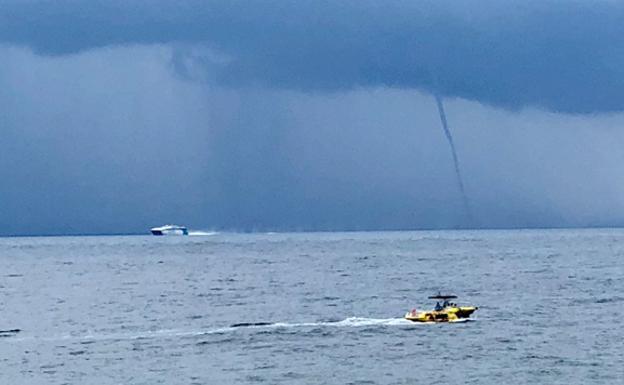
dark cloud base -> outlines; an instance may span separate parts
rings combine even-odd
[[[22,1],[12,0],[0,6],[0,41],[28,46],[43,55],[65,55],[103,46],[156,43],[201,45],[229,58],[224,62],[206,64],[218,84],[239,87],[254,85],[311,92],[335,92],[361,87],[415,88],[452,97],[459,97],[510,109],[533,106],[569,113],[594,113],[620,111],[624,106],[624,3],[608,1],[418,1],[356,0],[348,1],[270,1],[238,0],[206,1],[190,0],[138,2],[116,0],[72,1]]]

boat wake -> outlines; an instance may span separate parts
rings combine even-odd
[[[219,234],[220,233],[216,232],[198,231],[189,231],[188,235],[191,236],[210,236]]]
[[[315,329],[320,327],[333,328],[347,327],[352,328],[376,326],[384,327],[387,326],[417,326],[425,323],[420,324],[408,321],[403,318],[395,318],[381,319],[357,317],[350,317],[342,320],[335,320],[312,322],[299,322],[295,323],[283,322],[244,322],[231,324],[230,326],[199,330],[190,331],[178,330],[160,330],[134,334],[134,335],[126,335],[128,339],[159,338],[194,336],[217,334],[224,334],[249,329],[257,331],[262,331],[274,329]],[[122,335],[110,335],[107,339],[122,338]],[[98,340],[98,336],[86,336],[86,339],[93,338]]]
[[[304,333],[320,328],[353,328],[376,327],[418,327],[424,325],[437,324],[433,322],[417,323],[400,318],[385,318],[381,319],[358,317],[351,317],[341,320],[333,320],[313,322],[248,322],[236,323],[229,326],[195,330],[169,329],[154,330],[141,332],[117,333],[95,333],[83,335],[75,335],[51,336],[45,337],[29,335],[24,335],[14,340],[33,340],[48,341],[73,340],[85,343],[100,341],[120,341],[150,339],[165,339],[212,335],[219,335],[238,332],[245,330],[256,332],[265,332],[269,330],[300,329]],[[469,320],[461,320],[460,322],[466,322]],[[15,333],[9,334],[15,336]]]
[[[230,326],[231,329],[242,328],[303,328],[326,327],[351,327],[355,328],[359,327],[380,326],[415,326],[433,324],[439,324],[436,322],[415,322],[409,321],[403,318],[392,318],[382,319],[358,317],[350,317],[342,320],[314,322],[292,323],[277,322],[275,323],[266,322],[250,323],[238,323]],[[448,323],[458,323],[469,322],[471,319],[459,319]]]
[[[358,317],[350,317],[343,320],[335,320],[315,322],[291,323],[279,322],[267,324],[268,325],[261,325],[265,327],[288,328],[326,327],[357,327],[380,326],[408,326],[413,324],[413,323],[402,318],[392,318],[382,319]]]

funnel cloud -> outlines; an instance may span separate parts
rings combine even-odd
[[[462,175],[460,168],[459,160],[451,132],[450,131],[447,120],[442,98],[436,94],[435,97],[436,103],[440,118],[441,124],[451,152],[456,177],[459,190],[461,196],[465,214],[470,226],[472,223],[472,216],[470,211],[469,200],[464,185]]]

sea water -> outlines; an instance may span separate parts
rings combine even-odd
[[[0,238],[0,330],[21,328],[20,333],[0,333],[0,384],[412,384],[416,383],[533,384],[624,384],[624,229],[593,229],[583,230],[446,231],[262,234],[211,234],[183,237],[120,236]],[[426,297],[439,292],[459,295],[458,304],[480,306],[469,322],[453,324],[417,324],[401,319],[408,309],[426,310],[435,304]]]

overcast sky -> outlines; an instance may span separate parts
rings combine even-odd
[[[603,226],[624,225],[624,22],[624,4],[616,1],[320,1],[244,1],[0,0],[0,235],[145,232],[149,227],[174,222],[198,229],[241,230],[339,230],[495,227]],[[471,220],[465,216],[454,173],[451,154],[440,125],[434,96],[443,96],[472,212]]]

